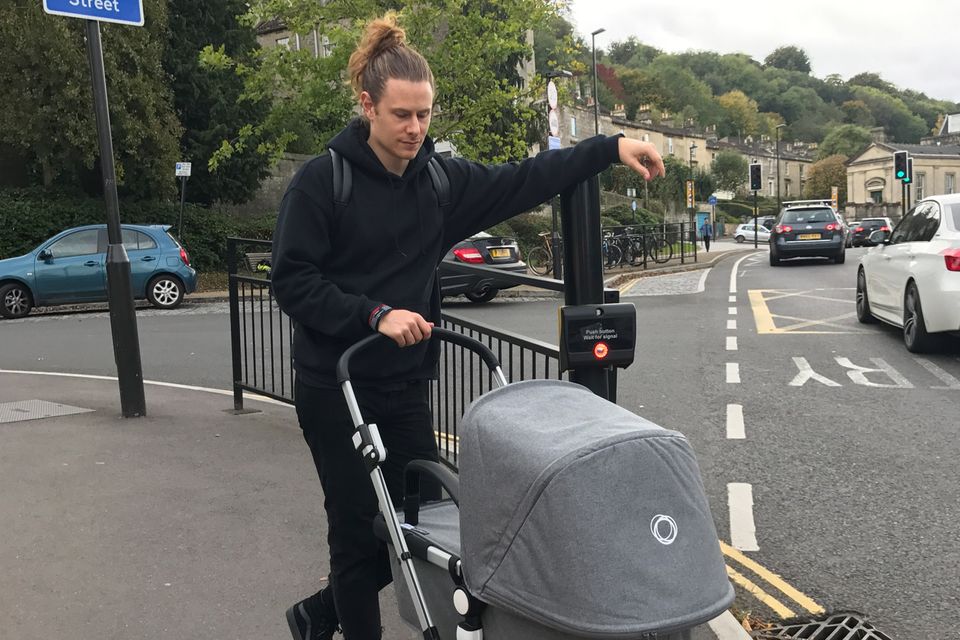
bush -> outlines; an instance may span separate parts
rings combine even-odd
[[[0,190],[0,226],[4,231],[0,236],[0,257],[11,257],[29,252],[41,242],[64,229],[89,224],[102,224],[107,221],[104,199],[30,189]],[[193,265],[200,271],[226,271],[226,238],[230,235],[268,240],[272,235],[276,214],[270,214],[249,218],[239,218],[195,205],[185,205],[183,215],[182,243],[190,254]],[[161,224],[170,225],[175,236],[179,213],[179,204],[138,201],[120,201],[120,220],[126,224]]]

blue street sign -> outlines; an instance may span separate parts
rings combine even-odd
[[[548,136],[548,149],[561,149],[561,138],[553,136]]]
[[[44,0],[43,5],[45,12],[49,14],[123,24],[142,27],[144,23],[143,0]]]
[[[717,199],[715,196],[711,195],[708,199],[708,204],[710,205],[714,205],[717,203]]]

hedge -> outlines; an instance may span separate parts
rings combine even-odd
[[[0,192],[0,258],[12,257],[29,252],[46,239],[65,229],[86,224],[102,224],[107,222],[104,199],[35,190],[15,190],[7,189]],[[254,217],[239,217],[190,204],[184,206],[182,242],[190,255],[192,264],[200,271],[226,271],[226,237],[233,236],[268,239],[272,236],[276,215],[270,214]],[[166,224],[176,227],[179,215],[179,204],[138,201],[120,201],[120,221],[126,224]]]

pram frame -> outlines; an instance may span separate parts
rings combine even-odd
[[[400,563],[405,582],[410,593],[421,631],[425,640],[440,640],[440,635],[432,620],[402,528],[380,465],[386,458],[387,452],[384,447],[376,424],[365,422],[350,381],[349,370],[350,359],[358,352],[378,341],[387,337],[380,334],[374,334],[357,342],[346,350],[339,359],[336,370],[338,380],[354,424],[353,444],[363,460],[369,474],[393,545]],[[491,370],[499,388],[508,383],[497,358],[490,349],[478,341],[457,332],[435,326],[431,333],[431,339],[436,338],[464,347],[478,354]],[[432,563],[444,568],[452,557],[439,549],[434,549]],[[478,634],[470,636],[478,640],[482,639],[482,630]]]

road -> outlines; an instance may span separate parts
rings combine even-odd
[[[623,300],[637,305],[640,334],[635,365],[620,375],[619,403],[653,421],[687,434],[696,449],[720,538],[728,545],[728,560],[737,573],[738,607],[772,621],[791,614],[808,616],[818,609],[859,611],[893,639],[960,638],[960,595],[960,506],[956,460],[960,458],[956,409],[960,395],[960,348],[954,340],[947,353],[918,357],[905,352],[898,331],[884,326],[860,326],[854,316],[853,287],[859,250],[852,250],[844,266],[809,261],[770,268],[763,252],[738,260],[731,256],[709,271],[643,279],[625,289]],[[226,304],[189,305],[174,313],[140,312],[139,321],[145,378],[228,389],[230,373]],[[0,368],[65,371],[115,376],[108,320],[104,313],[39,317],[0,324],[4,345]],[[484,306],[450,302],[450,311],[554,343],[557,301],[498,300]]]

